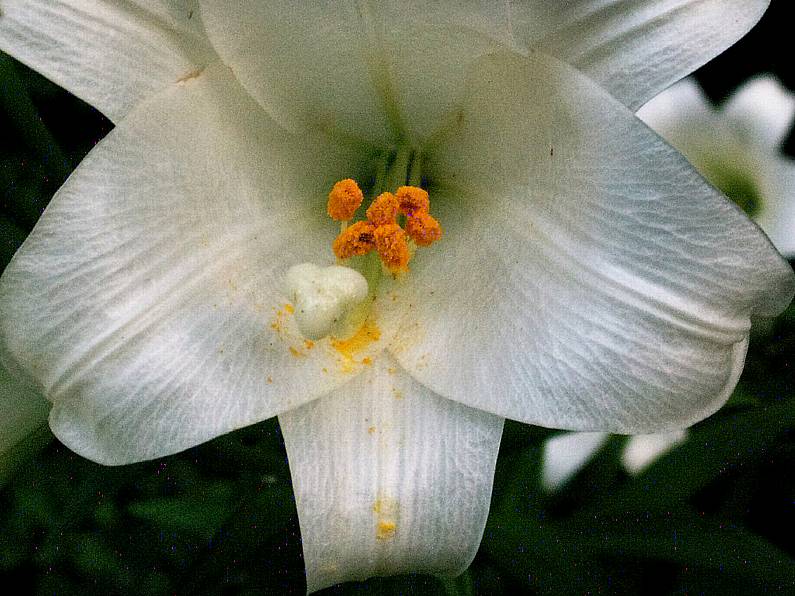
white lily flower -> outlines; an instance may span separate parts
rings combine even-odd
[[[0,46],[105,112],[117,125],[63,186],[0,280],[2,358],[31,379],[52,402],[51,429],[67,446],[98,463],[121,464],[173,453],[232,430],[278,414],[292,470],[310,592],[341,581],[411,571],[456,575],[469,565],[484,530],[503,418],[568,429],[647,432],[683,427],[710,414],[726,401],[742,368],[752,314],[781,312],[793,295],[793,272],[754,225],[696,174],[685,160],[634,117],[633,109],[734,42],[760,18],[767,1],[622,1],[467,3],[292,2],[168,0],[4,0]],[[355,178],[372,194],[421,180],[445,237],[413,256],[408,273],[397,278],[359,265],[372,298],[360,304],[354,279],[341,290],[295,276],[295,265],[332,266],[331,244],[337,234],[326,214],[326,195],[337,180]],[[365,305],[364,321],[352,337],[311,340],[302,334],[282,289],[291,269],[290,294],[311,292],[333,315],[305,319],[315,337]]]
[[[574,432],[556,435],[546,441],[543,447],[541,478],[541,487],[548,492],[556,492],[582,469],[606,443],[610,435],[603,432]],[[640,434],[629,437],[621,452],[621,465],[631,475],[638,475],[658,459],[685,441],[687,437],[687,430],[681,429],[662,433]]]
[[[745,83],[718,109],[712,105],[694,79],[686,79],[665,90],[641,108],[637,115],[677,149],[713,184],[740,204],[757,222],[782,254],[795,256],[795,162],[781,154],[780,149],[795,119],[795,96],[783,87],[773,76],[758,76]]]

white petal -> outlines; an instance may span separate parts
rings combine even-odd
[[[292,264],[332,262],[333,223],[325,215],[326,196],[334,181],[358,174],[364,158],[353,148],[330,144],[320,136],[291,137],[275,126],[235,82],[227,68],[219,65],[139,106],[111,132],[60,190],[0,281],[0,340],[9,362],[25,372],[54,404],[50,420],[53,431],[68,446],[94,461],[117,464],[169,454],[236,428],[270,417],[328,392],[362,369],[361,359],[376,354],[389,333],[354,355],[341,354],[326,341],[305,345],[283,303],[282,278]]]
[[[6,52],[100,110],[116,123],[139,102],[178,80],[187,78],[214,59],[204,35],[196,0],[3,0],[0,10],[0,50]]]
[[[491,2],[471,2],[460,8],[447,2],[342,2],[336,3],[305,1],[274,3],[245,0],[231,9],[221,2],[202,1],[202,12],[213,46],[251,94],[279,122],[289,127],[324,126],[379,144],[404,136],[417,143],[438,127],[460,98],[467,67],[474,59],[508,42],[504,11],[494,9]]]
[[[287,449],[300,522],[309,592],[344,581],[410,572],[455,575],[466,569],[477,551],[488,513],[494,470],[504,420],[442,399],[418,384],[385,355],[367,372],[328,396],[279,417]]]
[[[541,13],[553,31],[537,45],[575,66],[601,85],[634,111],[671,84],[687,75],[737,41],[757,22],[768,6],[770,0],[587,0],[579,2],[551,3],[543,0],[515,3],[531,16]],[[550,10],[549,4],[558,5]]]
[[[722,112],[741,138],[748,143],[772,150],[777,151],[789,132],[795,118],[795,96],[786,89],[773,76],[760,76],[746,83],[735,92],[724,105]]]
[[[546,441],[543,448],[543,463],[541,477],[542,487],[549,492],[556,491],[561,487],[585,465],[605,443],[609,437],[609,433],[595,432],[579,432],[575,433],[562,433],[551,438]]]
[[[659,458],[686,440],[687,430],[677,430],[666,433],[639,435],[630,437],[622,455],[622,463],[627,471],[631,474],[638,474]]]
[[[545,426],[635,434],[679,428],[709,415],[727,400],[742,368],[752,313],[775,315],[788,304],[795,290],[794,274],[752,222],[702,180],[686,161],[601,89],[560,62],[537,55],[530,60],[494,55],[474,75],[471,99],[460,115],[459,130],[438,145],[426,161],[428,179],[440,184],[431,188],[432,212],[445,228],[445,238],[414,258],[412,273],[390,291],[403,295],[414,306],[391,349],[403,366],[418,380],[440,395],[505,417]]]

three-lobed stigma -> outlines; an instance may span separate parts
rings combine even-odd
[[[366,211],[366,220],[358,221],[344,228],[333,243],[332,248],[336,256],[342,260],[355,256],[363,256],[375,250],[383,264],[392,274],[406,272],[413,252],[409,242],[422,247],[428,246],[442,237],[442,229],[438,221],[429,214],[430,200],[427,192],[421,188],[412,186],[401,186],[395,193],[385,192],[376,197]],[[337,221],[347,222],[352,219],[362,202],[364,196],[355,181],[347,179],[335,184],[329,195],[327,210],[330,216]],[[399,225],[398,218],[405,215],[405,228]]]

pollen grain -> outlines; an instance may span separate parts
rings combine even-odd
[[[426,212],[430,209],[430,202],[428,192],[421,188],[412,186],[403,186],[398,188],[395,194],[399,202],[400,207],[400,211],[403,215],[412,216],[417,212],[423,211]]]
[[[375,242],[374,238],[375,226],[367,221],[360,221],[353,224],[340,233],[333,243],[332,248],[335,255],[340,259],[345,259],[355,256],[361,256],[367,254],[375,248]]]
[[[336,183],[329,194],[328,198],[327,211],[330,217],[337,221],[349,221],[354,215],[363,201],[363,194],[357,183],[351,179],[345,179]]]
[[[379,226],[375,229],[374,234],[375,247],[383,263],[389,270],[393,274],[404,272],[408,270],[408,264],[410,257],[410,253],[406,236],[406,232],[398,225],[393,223]]]
[[[367,210],[366,214],[368,221],[377,226],[396,223],[397,216],[400,206],[398,199],[392,193],[384,192],[375,199]]]
[[[418,246],[427,247],[442,237],[442,230],[438,221],[425,211],[420,211],[407,218],[406,227],[405,231],[414,241]]]

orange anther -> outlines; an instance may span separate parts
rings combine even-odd
[[[334,254],[341,259],[345,259],[354,256],[361,256],[370,252],[375,246],[375,240],[374,236],[375,228],[372,224],[366,221],[359,221],[346,228],[334,241],[332,247]]]
[[[374,234],[375,247],[383,263],[392,273],[396,273],[408,270],[408,262],[410,258],[410,254],[405,232],[399,225],[393,223],[379,226],[375,229]]]
[[[345,179],[336,183],[329,194],[328,198],[327,211],[330,217],[337,221],[349,221],[361,204],[363,200],[363,194],[356,182],[351,179]]]
[[[419,246],[428,246],[442,237],[442,230],[438,221],[431,216],[425,211],[420,211],[407,218],[406,227],[406,232],[415,242]]]
[[[410,216],[414,215],[417,211],[428,211],[430,206],[429,197],[428,193],[424,190],[418,187],[408,186],[401,186],[395,193],[400,205],[400,212],[405,215]]]
[[[372,203],[366,212],[367,219],[376,226],[386,224],[395,223],[396,221],[400,205],[397,198],[392,193],[384,192],[377,197]]]

